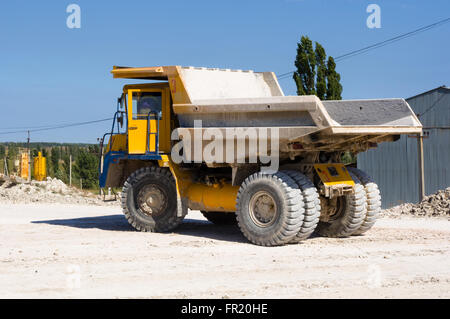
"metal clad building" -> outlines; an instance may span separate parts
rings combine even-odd
[[[419,178],[417,138],[402,135],[398,141],[390,143],[381,143],[377,148],[358,154],[358,167],[372,176],[379,186],[382,196],[383,208],[388,208],[402,203],[409,202],[415,203],[419,201]],[[450,88],[443,86],[406,99],[413,110],[417,115],[423,126],[424,135],[429,137],[423,139],[425,186],[426,196],[439,190],[450,186]]]

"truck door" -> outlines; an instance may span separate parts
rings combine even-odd
[[[162,118],[162,114],[163,104],[165,104],[163,90],[161,89],[130,89],[128,92],[128,154],[144,154],[149,152],[153,153],[158,151],[159,142],[158,140],[160,119]]]

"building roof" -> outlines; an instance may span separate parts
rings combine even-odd
[[[444,85],[437,87],[428,91],[415,95],[406,99],[407,100],[409,100],[417,97],[423,95],[428,94],[437,90],[441,90],[442,89],[446,91],[446,93],[449,93],[450,91],[450,87],[446,86],[447,85]]]

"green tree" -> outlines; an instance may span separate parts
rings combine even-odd
[[[77,177],[82,179],[83,187],[90,188],[95,188],[98,184],[98,162],[97,157],[93,154],[85,150],[81,150],[74,166],[74,172]]]
[[[341,95],[343,89],[341,84],[340,83],[340,78],[341,80],[340,74],[336,72],[336,65],[334,59],[330,56],[327,63],[327,99],[330,100],[340,100],[342,99]]]
[[[66,172],[64,164],[63,166],[60,166],[56,172],[54,174],[56,178],[62,181],[67,184],[69,179],[68,178],[68,174]]]
[[[16,172],[17,172],[17,167],[15,167],[14,163],[16,159],[18,159],[19,150],[17,146],[13,144],[9,144],[8,147],[7,157],[7,161],[9,173]]]
[[[13,145],[9,145],[8,148],[8,155],[7,155],[9,159],[16,159],[17,155],[19,154],[19,150],[17,146]]]
[[[293,77],[296,83],[297,87],[297,95],[312,95],[316,93],[315,86],[316,66],[316,62],[315,53],[313,48],[312,41],[308,37],[302,36],[300,43],[297,44],[297,54],[295,62],[295,65],[297,69],[294,73]]]
[[[0,145],[0,174],[4,173],[4,159],[6,156],[6,149],[4,145]]]
[[[334,59],[330,56],[328,60],[324,47],[317,42],[315,42],[315,48],[314,48],[311,40],[306,36],[302,36],[300,43],[297,44],[297,53],[295,61],[296,70],[293,75],[293,78],[297,87],[297,95],[316,95],[322,100],[341,100],[342,87],[340,83],[340,74],[336,72],[336,65]]]
[[[326,58],[326,55],[325,50],[320,44],[316,42],[315,54],[317,69],[316,95],[322,100],[326,99],[327,87],[326,79],[327,73],[327,66],[325,62]]]
[[[59,168],[59,151],[57,147],[53,147],[51,148],[50,157],[50,161],[49,166],[51,175],[54,177]]]
[[[349,151],[347,151],[342,154],[341,159],[342,163],[347,164],[352,164],[356,163],[357,159],[355,155],[351,152]]]

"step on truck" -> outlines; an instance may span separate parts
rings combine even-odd
[[[381,197],[376,182],[363,171],[343,164],[341,158],[346,151],[355,154],[377,147],[378,143],[395,141],[403,134],[419,134],[422,130],[421,124],[404,99],[389,99],[322,101],[315,96],[285,96],[274,73],[223,69],[171,66],[153,67],[112,67],[113,78],[145,80],[141,83],[125,85],[118,100],[111,131],[102,136],[99,175],[100,187],[122,187],[121,205],[128,222],[138,231],[170,232],[179,226],[189,209],[198,210],[211,222],[217,224],[237,224],[245,237],[255,245],[274,246],[303,241],[314,233],[330,237],[344,237],[363,234],[373,226],[381,209]]]

